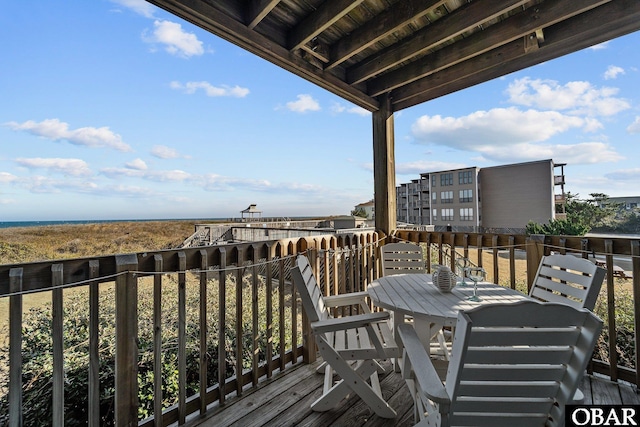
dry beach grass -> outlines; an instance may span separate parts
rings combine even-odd
[[[167,249],[177,247],[194,232],[195,220],[176,220],[174,221],[131,221],[84,224],[58,225],[31,227],[13,227],[0,229],[0,264],[12,264],[61,259],[77,258]],[[51,301],[50,292],[41,292],[25,296],[23,302],[25,311]],[[8,320],[8,298],[0,298],[0,326],[5,325]]]

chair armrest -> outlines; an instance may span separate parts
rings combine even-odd
[[[361,292],[355,292],[351,293],[334,295],[325,297],[323,297],[324,302],[327,307],[336,307],[360,304],[364,301],[366,303],[365,299],[369,296],[368,292],[363,291]]]
[[[368,325],[389,319],[389,312],[377,312],[375,313],[368,313],[337,318],[332,318],[311,323],[311,328],[313,333],[322,333],[368,326]]]
[[[417,334],[412,326],[408,324],[403,324],[398,326],[398,333],[403,344],[404,348],[404,353],[402,370],[404,379],[413,379],[417,382],[422,393],[429,399],[441,405],[448,406],[452,402],[431,360]]]

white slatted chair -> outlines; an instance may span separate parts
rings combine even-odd
[[[542,258],[529,294],[532,298],[544,302],[552,302],[566,304],[576,308],[585,308],[589,310],[593,310],[605,276],[606,271],[589,260],[570,255],[554,254]],[[584,399],[584,393],[578,388],[573,399],[573,403],[581,403]]]
[[[416,274],[425,273],[425,266],[422,247],[420,245],[406,242],[392,243],[384,245],[380,248],[383,276],[399,274]],[[436,336],[437,342],[433,342],[431,346],[431,353],[438,356],[449,357],[450,349],[442,329]],[[404,321],[410,321],[411,319],[405,317]],[[451,336],[451,331],[447,331],[447,335]]]
[[[545,302],[554,302],[566,304],[578,308],[585,308],[593,310],[605,276],[605,270],[588,260],[570,255],[553,254],[542,258],[529,294],[533,298]]]
[[[391,243],[382,246],[380,250],[383,276],[387,276],[395,274],[406,274],[425,273],[422,246],[410,243]]]
[[[602,321],[588,310],[575,308],[562,304],[526,301],[518,303],[482,306],[459,314],[454,341],[454,349],[444,385],[438,376],[415,331],[410,325],[403,325],[398,329],[404,348],[402,372],[414,398],[417,426],[433,426],[550,427],[563,426],[565,406],[569,403],[582,378],[602,328]]]
[[[325,377],[323,395],[310,405],[314,411],[326,411],[332,409],[344,398],[352,392],[358,394],[369,407],[378,415],[385,418],[395,418],[396,412],[383,400],[378,377],[378,371],[383,369],[377,360],[399,357],[399,351],[388,323],[389,314],[385,312],[370,313],[365,298],[369,295],[365,292],[361,292],[325,297],[317,283],[307,258],[301,254],[296,261],[296,266],[291,270],[293,279],[300,296],[320,353],[326,365],[324,371]],[[359,304],[367,313],[335,318],[329,313],[329,307],[349,306]],[[335,383],[334,374],[338,375],[340,380]]]

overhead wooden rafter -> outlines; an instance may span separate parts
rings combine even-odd
[[[379,111],[383,95],[394,112],[444,95],[635,31],[640,30],[640,0],[287,0],[147,0],[154,4],[370,111]]]

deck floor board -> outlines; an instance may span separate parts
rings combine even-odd
[[[332,410],[324,412],[313,412],[309,406],[321,395],[322,389],[323,375],[316,373],[317,362],[311,365],[302,365],[289,369],[282,374],[276,374],[272,379],[245,393],[240,397],[230,397],[224,407],[212,408],[206,418],[191,420],[188,426],[209,427],[252,427],[273,426],[282,427],[289,426],[304,427],[332,426],[349,427],[407,427],[413,425],[413,410],[411,397],[400,374],[394,372],[390,365],[386,364],[387,372],[381,376],[381,386],[384,397],[399,415],[394,419],[385,419],[378,416],[356,395],[351,395]],[[581,386],[585,397],[584,404],[611,404],[640,405],[640,395],[630,386],[593,376],[585,376]]]

